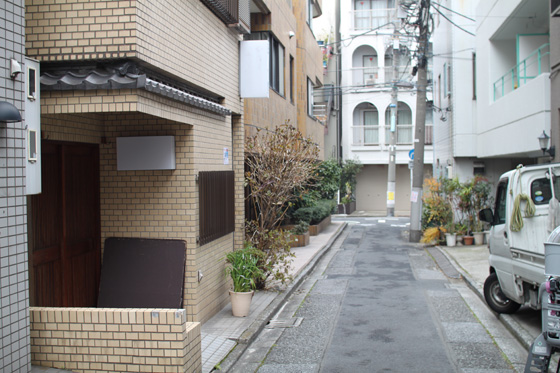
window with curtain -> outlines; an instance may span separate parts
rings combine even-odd
[[[371,29],[376,28],[388,22],[390,15],[390,13],[386,10],[395,8],[394,0],[354,0],[354,29],[358,30]]]
[[[363,112],[364,135],[364,139],[365,145],[373,145],[379,143],[379,127],[378,129],[379,121],[378,116],[378,112],[375,108],[375,110],[368,110]]]
[[[399,101],[397,107],[396,130],[396,136],[397,144],[408,144],[412,143],[413,134],[412,117],[412,112],[409,106],[405,103]],[[385,140],[386,144],[390,144],[390,132],[391,114],[391,110],[388,106],[385,112]]]

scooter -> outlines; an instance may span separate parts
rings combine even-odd
[[[552,355],[556,352],[560,352],[560,227],[557,227],[549,236],[545,244],[545,275],[546,281],[540,285],[539,294],[541,300],[542,324],[542,332],[535,340],[531,346],[525,368],[525,373],[547,373]],[[556,371],[560,373],[560,363]]]

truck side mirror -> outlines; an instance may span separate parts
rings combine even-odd
[[[491,209],[490,208],[486,208],[484,209],[479,211],[479,218],[480,220],[491,224],[492,225],[493,225],[494,219],[493,213]]]

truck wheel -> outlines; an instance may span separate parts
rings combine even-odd
[[[502,291],[496,274],[492,273],[485,281],[484,286],[484,296],[487,303],[491,309],[498,313],[510,314],[514,313],[519,309],[521,305],[508,298]]]

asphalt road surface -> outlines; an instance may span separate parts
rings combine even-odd
[[[231,371],[236,372],[299,372],[470,372],[506,372],[521,371],[527,354],[503,329],[477,297],[473,295],[461,280],[448,278],[438,269],[429,253],[419,245],[409,243],[404,235],[407,231],[407,218],[361,219],[354,224],[350,224],[311,274],[246,351]]]

